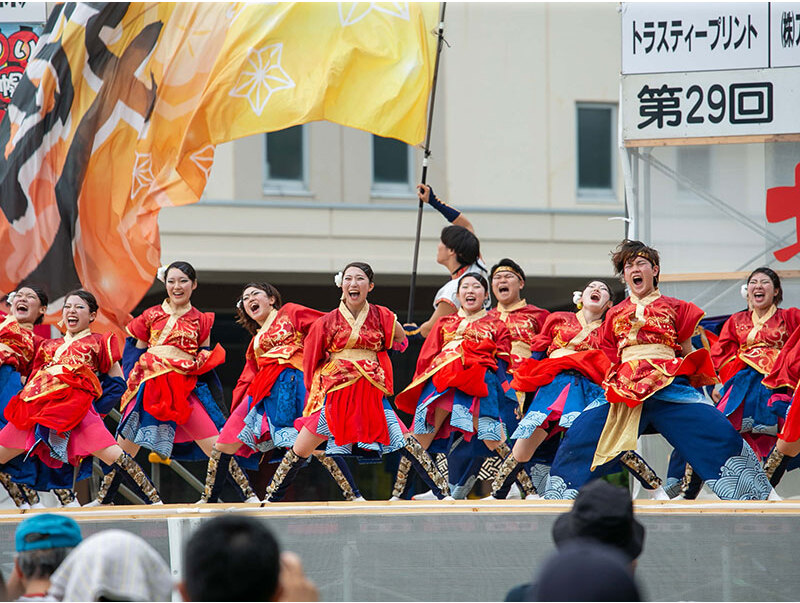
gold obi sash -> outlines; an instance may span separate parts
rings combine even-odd
[[[623,348],[621,355],[621,362],[628,362],[638,360],[653,360],[660,359],[671,360],[676,357],[675,350],[670,346],[663,344],[641,344]]]
[[[527,358],[531,356],[531,348],[530,344],[520,340],[516,340],[512,342],[511,349],[511,354],[524,358]]]
[[[632,408],[623,403],[609,403],[609,412],[602,432],[600,436],[591,466],[592,470],[605,463],[612,460],[620,453],[630,450],[636,450],[640,420],[643,407],[641,403]],[[621,355],[622,362],[628,362],[636,360],[670,360],[676,357],[675,350],[669,346],[662,344],[642,344],[623,348]]]
[[[156,345],[148,348],[146,351],[151,354],[159,358],[170,360],[194,361],[196,357],[175,346],[169,345]]]
[[[568,348],[558,348],[552,352],[549,356],[549,358],[558,358],[563,357],[577,353],[576,351]]]
[[[373,350],[361,349],[347,348],[340,351],[330,353],[330,360],[346,360],[351,362],[355,362],[363,360],[367,361],[371,360],[376,362],[378,361],[377,352]]]

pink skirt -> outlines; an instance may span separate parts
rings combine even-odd
[[[78,425],[70,433],[67,445],[67,453],[70,464],[77,465],[80,461],[96,452],[116,444],[115,438],[108,430],[94,408],[90,407],[86,415]],[[35,444],[35,437],[34,430],[21,430],[9,422],[0,432],[0,445],[8,448],[28,450]],[[52,457],[47,445],[40,444],[33,453],[47,465],[54,468],[63,466],[62,462]]]

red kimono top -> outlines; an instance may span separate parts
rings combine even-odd
[[[711,348],[712,359],[722,381],[727,381],[746,366],[751,367],[762,374],[767,375],[772,372],[782,348],[800,323],[800,311],[796,308],[781,309],[773,305],[763,317],[759,318],[751,311],[744,311],[733,314],[723,325],[718,341]]]
[[[766,386],[775,389],[782,387],[787,387],[792,389],[796,389],[800,378],[800,328],[795,327],[790,333],[783,346],[779,352],[774,362],[771,370],[763,380],[762,383]],[[782,312],[792,312],[792,318],[794,317],[794,313],[799,311],[795,308],[790,308]],[[789,320],[786,321],[788,327]]]
[[[287,303],[280,308],[271,312],[248,346],[245,366],[234,388],[231,411],[236,407],[246,394],[251,396],[254,404],[269,395],[276,378],[285,368],[292,367],[299,370],[303,370],[303,348],[304,340],[311,326],[324,313],[293,303]]]
[[[715,371],[707,349],[697,350],[682,358],[681,343],[690,339],[704,314],[702,310],[694,304],[662,295],[656,290],[642,299],[631,296],[611,309],[607,314],[602,335],[601,346],[613,363],[603,384],[607,391],[607,400],[612,403],[623,402],[630,407],[638,406],[647,398],[670,384],[678,376],[686,376],[694,387],[717,383]]]
[[[385,307],[366,303],[357,317],[353,317],[343,301],[338,308],[323,315],[312,325],[305,340],[303,366],[305,383],[308,391],[308,398],[303,416],[309,416],[323,407],[327,395],[336,392],[341,392],[363,379],[386,396],[393,394],[393,372],[387,352],[392,347],[396,318],[395,314]]]
[[[531,356],[532,346],[534,339],[541,331],[549,312],[531,304],[527,304],[524,298],[517,303],[507,307],[499,303],[496,308],[490,310],[489,315],[500,320],[506,324],[511,336],[511,345],[509,371],[512,375],[523,361]]]
[[[610,364],[608,358],[599,350],[602,320],[598,320],[587,323],[582,311],[575,312],[556,312],[548,315],[541,332],[535,338],[532,345],[532,351],[546,351],[547,358],[540,360],[528,357],[517,370],[511,383],[512,388],[519,392],[531,392],[544,385],[550,383],[557,374],[566,370],[576,370],[597,384],[601,384]]]
[[[425,383],[431,378],[438,392],[453,387],[475,397],[484,397],[489,394],[485,381],[486,370],[496,370],[498,357],[509,362],[511,350],[511,334],[503,321],[483,310],[468,317],[462,308],[456,313],[439,318],[421,349],[412,383],[396,396],[395,403],[401,410],[413,414]]]
[[[128,387],[122,398],[122,409],[135,398],[139,389],[144,382],[170,373],[192,378],[182,379],[179,385],[175,379],[170,385],[171,391],[178,387],[182,391],[173,391],[172,400],[164,402],[165,408],[145,408],[159,420],[175,420],[179,423],[185,422],[190,413],[188,403],[185,399],[196,384],[196,375],[206,373],[225,361],[225,352],[218,343],[211,351],[198,349],[209,336],[214,320],[214,314],[201,312],[189,305],[177,314],[166,299],[161,305],[149,308],[127,325],[127,332],[137,339],[147,343],[147,349],[140,357],[128,376]]]
[[[11,315],[0,312],[0,365],[9,365],[22,375],[27,376],[30,371],[34,357],[38,336],[34,335],[33,330],[22,325]]]
[[[102,389],[96,373],[107,373],[121,357],[118,337],[112,333],[96,334],[87,329],[73,336],[67,334],[63,339],[43,340],[39,346],[33,364],[32,375],[18,395],[11,399],[6,409],[6,418],[20,429],[30,429],[39,424],[63,434],[76,427],[85,416],[94,400],[102,394]]]

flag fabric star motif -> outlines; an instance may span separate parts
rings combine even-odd
[[[273,92],[294,87],[295,83],[280,65],[283,43],[277,43],[258,50],[251,50],[247,59],[249,66],[241,75],[235,86],[230,92],[230,96],[247,98],[254,113],[260,117]]]

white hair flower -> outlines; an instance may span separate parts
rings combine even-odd
[[[582,291],[574,291],[573,294],[573,299],[572,297],[573,304],[578,305],[581,301],[583,293]]]
[[[7,295],[6,300],[8,305],[12,305],[14,299],[16,295],[16,291],[13,291]]]
[[[742,297],[746,300],[748,299],[748,287],[747,283],[745,283],[741,285],[741,287],[740,292]]]
[[[163,283],[165,283],[166,277],[167,266],[166,265],[162,265],[157,269],[157,273],[156,275],[157,279]]]
[[[337,287],[341,287],[342,286],[343,278],[343,274],[340,270],[334,277],[334,281]]]

